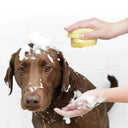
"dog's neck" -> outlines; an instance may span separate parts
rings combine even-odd
[[[35,116],[38,116],[44,124],[44,122],[50,124],[57,122],[56,121],[62,120],[63,117],[57,114],[53,109],[56,107],[60,108],[65,107],[68,103],[69,105],[69,102],[73,96],[73,91],[72,86],[69,91],[70,92],[59,92],[59,94],[57,98],[55,99],[57,100],[53,100],[53,101],[49,107],[44,111],[38,112],[33,112],[34,117]]]
[[[40,112],[33,112],[33,115],[36,116],[41,119],[41,122],[44,123],[44,122],[48,124],[51,124],[59,120],[61,120],[61,117],[60,117],[54,112],[53,111],[51,112],[47,110]]]

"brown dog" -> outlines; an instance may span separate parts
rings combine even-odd
[[[22,108],[28,110],[33,111],[33,116],[32,120],[35,128],[109,128],[109,125],[107,111],[111,108],[112,104],[111,103],[105,104],[105,103],[100,105],[88,113],[81,117],[71,118],[71,124],[66,124],[62,117],[54,112],[53,109],[57,107],[61,108],[67,105],[73,96],[75,91],[86,92],[84,91],[90,90],[96,87],[83,76],[78,73],[73,71],[73,69],[68,66],[68,64],[63,57],[62,53],[54,49],[50,48],[45,50],[38,48],[36,45],[30,44],[26,48],[30,50],[20,49],[15,53],[13,54],[5,77],[5,82],[7,82],[9,86],[11,95],[13,88],[13,75],[14,75],[17,83],[22,91],[22,97],[21,102]],[[117,87],[117,80],[113,77],[107,76],[111,83],[111,87]]]

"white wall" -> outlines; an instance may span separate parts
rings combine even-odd
[[[128,86],[128,78],[127,80],[128,72],[128,58],[127,60],[128,52],[128,34],[119,37],[111,40],[98,40],[97,46],[88,48],[78,49],[74,49],[70,47],[70,41],[67,37],[67,33],[64,29],[64,27],[77,21],[88,18],[95,17],[108,21],[114,22],[128,17],[128,13],[127,0],[77,0],[79,1],[71,0],[63,0],[65,1],[57,0],[52,1],[48,0],[24,0],[20,1],[16,0],[5,0],[0,2],[0,60],[0,73],[1,71],[0,80],[0,99],[1,103],[0,108],[0,127],[3,128],[32,128],[31,119],[31,113],[27,111],[22,111],[20,104],[20,90],[14,81],[14,90],[12,95],[8,97],[8,89],[3,81],[11,54],[14,52],[24,44],[29,43],[29,39],[28,37],[31,32],[37,31],[44,35],[52,38],[56,40],[56,44],[64,53],[65,57],[69,63],[69,65],[79,72],[83,74],[98,87],[108,87],[109,84],[106,78],[107,74],[115,75],[119,82],[119,86]],[[115,103],[115,105],[109,113],[110,119],[110,128],[128,128],[128,104]]]

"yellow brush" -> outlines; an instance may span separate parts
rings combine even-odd
[[[87,28],[83,28],[81,29],[77,29],[73,31],[68,33],[68,37],[72,38],[71,39],[71,46],[75,48],[81,48],[89,46],[93,46],[96,45],[97,41],[97,39],[88,39],[90,40],[85,39],[81,39],[80,36],[80,35],[85,33],[95,31],[93,29]]]

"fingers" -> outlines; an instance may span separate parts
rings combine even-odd
[[[102,38],[99,30],[94,30],[96,31],[86,33],[81,35],[80,36],[81,39],[93,39]]]
[[[77,23],[74,24],[66,27],[64,29],[69,32],[74,31],[72,30],[83,28],[81,24]]]
[[[65,107],[61,109],[57,108],[54,109],[55,112],[63,116],[70,117],[74,117],[83,115],[89,111],[89,109],[87,105],[86,106],[87,102],[83,101],[78,101],[80,100],[77,101],[76,99],[76,102],[72,103]]]
[[[64,28],[66,31],[70,32],[76,29],[83,28],[87,28],[85,27],[89,28],[93,28],[92,24],[90,23],[94,20],[93,19],[89,19],[87,20],[83,20],[75,23]]]
[[[110,34],[112,33],[110,33],[106,30],[102,29],[98,30],[96,30],[92,32],[90,32],[80,35],[80,38],[83,39],[99,39],[97,38],[102,39],[110,39],[114,37]]]
[[[59,114],[66,117],[75,117],[80,116],[86,113],[87,112],[83,109],[76,109],[68,111],[65,111],[58,108],[55,108],[54,111]]]
[[[95,25],[97,24],[95,24],[97,20],[98,19],[92,18],[91,19],[80,21],[68,26],[64,28],[66,31],[70,32],[76,29],[85,28],[91,28],[95,30],[92,32],[90,32],[80,35],[81,40],[82,39],[96,39],[100,37],[100,30],[96,30]]]
[[[77,108],[78,106],[77,102],[75,102],[66,106],[66,110],[72,110]]]

